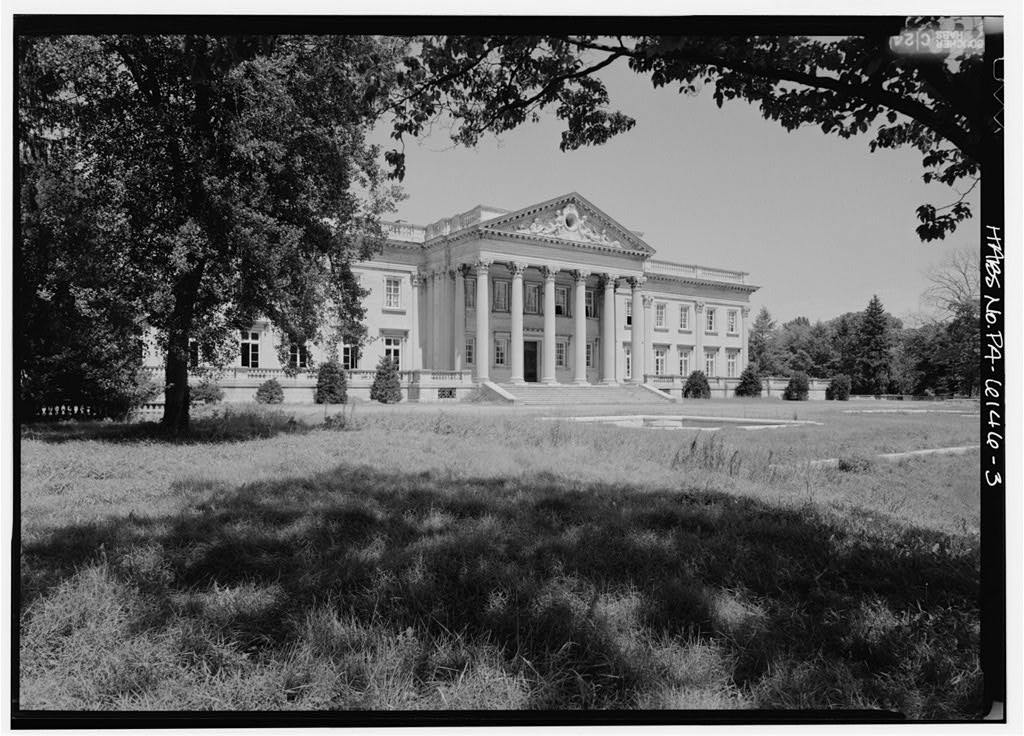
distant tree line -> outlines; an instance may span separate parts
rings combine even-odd
[[[948,303],[939,315],[918,327],[905,327],[901,321],[887,312],[877,296],[873,296],[863,312],[850,312],[826,321],[811,322],[804,316],[778,325],[766,308],[762,308],[753,323],[749,338],[749,365],[761,376],[791,376],[802,373],[814,378],[827,379],[837,375],[849,376],[852,394],[901,394],[914,395],[947,394],[978,395],[980,348],[979,309],[977,298],[969,295],[962,300]]]

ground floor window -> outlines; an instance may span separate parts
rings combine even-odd
[[[594,343],[588,342],[586,345],[586,360],[585,364],[587,368],[594,368],[594,362],[593,358],[594,354]]]
[[[241,331],[241,363],[242,367],[259,368],[259,332],[253,331]]]
[[[665,348],[655,348],[654,353],[654,361],[655,375],[664,375],[666,372],[666,354],[667,352]]]
[[[289,365],[293,368],[308,368],[309,364],[308,350],[305,345],[291,344],[289,354]]]
[[[464,349],[465,361],[466,365],[471,365],[475,363],[475,338],[471,337],[467,337],[465,343]]]
[[[556,368],[565,368],[567,365],[567,343],[563,341],[559,341],[555,343]]]
[[[737,353],[730,351],[727,356],[727,376],[731,378],[736,377],[737,361]]]
[[[631,352],[631,348],[627,345],[624,349],[624,359],[625,363],[624,367],[624,371],[626,378],[632,378]]]
[[[384,356],[394,362],[401,369],[401,343],[402,339],[398,337],[384,337]]]
[[[501,337],[496,337],[494,343],[494,365],[499,366],[504,366],[507,362],[507,353],[509,338]]]
[[[717,355],[717,350],[705,350],[705,373],[707,377],[712,377],[717,375],[717,367],[716,363]]]
[[[355,347],[351,345],[343,345],[341,352],[341,364],[343,369],[348,370],[356,369]]]
[[[679,375],[685,377],[690,374],[690,349],[680,349],[678,353],[679,369]]]

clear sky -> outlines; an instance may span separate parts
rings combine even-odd
[[[801,315],[815,321],[862,309],[876,292],[889,312],[905,319],[921,309],[920,296],[928,284],[922,272],[954,247],[978,247],[979,218],[975,217],[945,240],[924,244],[917,238],[915,208],[925,202],[945,206],[960,196],[942,185],[925,185],[921,180],[921,155],[915,148],[869,152],[867,134],[845,140],[810,126],[790,133],[774,122],[763,120],[757,107],[736,100],[718,109],[708,88],[696,96],[683,96],[673,88],[654,89],[648,78],[630,71],[623,60],[604,73],[613,106],[637,119],[636,127],[601,146],[563,153],[559,149],[561,124],[551,112],[538,124],[527,124],[498,138],[489,137],[472,150],[454,146],[440,125],[426,139],[406,142],[407,173],[403,186],[408,196],[394,217],[422,225],[483,203],[512,210],[575,190],[630,229],[640,230],[661,259],[748,271],[752,283],[762,286],[751,298],[755,312],[764,305],[780,323]],[[979,187],[969,197],[978,214]],[[381,130],[378,139],[386,148],[394,145]]]

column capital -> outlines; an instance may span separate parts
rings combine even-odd
[[[420,286],[423,282],[425,278],[425,273],[417,271],[411,274],[411,284],[413,288]]]
[[[612,273],[605,273],[600,275],[600,281],[602,288],[614,290],[618,285],[619,275]]]
[[[460,263],[455,266],[455,269],[458,275],[460,275],[464,278],[470,275],[472,268],[471,264]]]
[[[546,281],[554,281],[559,269],[552,266],[545,265],[540,267],[540,270],[542,275]]]
[[[588,271],[577,269],[570,272],[570,273],[575,283],[581,283],[585,282],[590,275]]]
[[[643,307],[648,310],[652,305],[654,300],[652,296],[648,295],[643,295],[642,297],[643,303]]]
[[[488,259],[479,259],[474,265],[476,270],[478,274],[486,274],[493,261]]]
[[[448,280],[453,281],[455,280],[458,274],[458,270],[456,266],[452,266],[444,269],[444,273]]]
[[[507,266],[510,272],[513,277],[518,276],[522,276],[529,264],[522,262],[514,261],[516,262],[508,262]]]
[[[705,302],[701,301],[696,301],[695,304],[695,308],[696,312],[701,313],[704,311],[705,306]]]
[[[741,313],[744,318],[748,317],[752,308],[748,305],[743,305],[741,308]]]
[[[646,281],[646,277],[642,276],[629,276],[626,280],[630,287],[635,290],[640,288],[644,285]]]

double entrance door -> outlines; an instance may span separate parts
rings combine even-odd
[[[538,368],[539,342],[535,340],[525,340],[523,344],[523,365],[524,373],[523,377],[526,382],[538,382]]]

